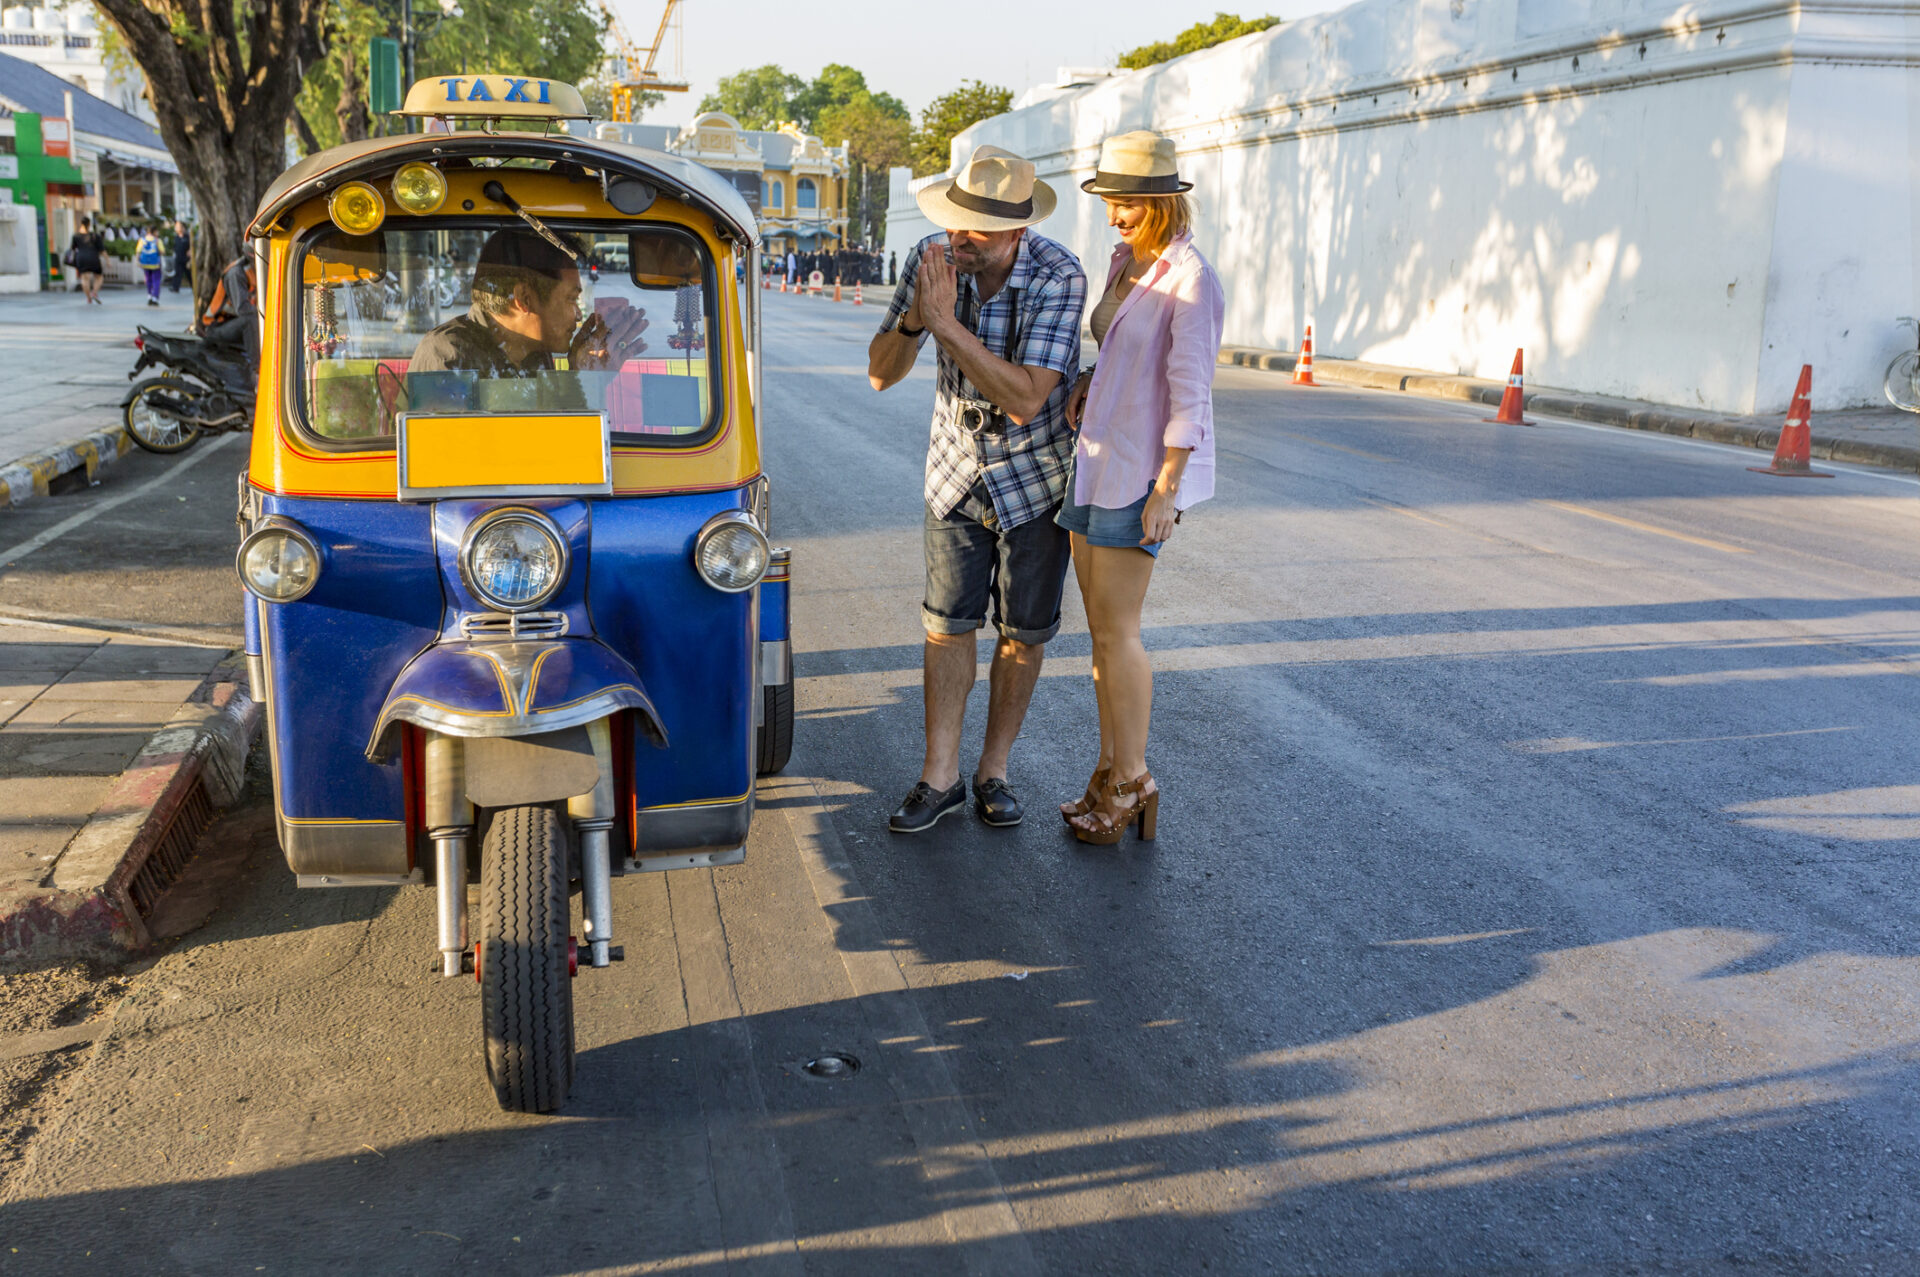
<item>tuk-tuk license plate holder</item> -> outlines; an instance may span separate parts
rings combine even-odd
[[[609,496],[613,491],[610,429],[603,412],[557,412],[521,415],[458,413],[402,413],[397,419],[397,496],[400,501],[429,501],[466,497]]]

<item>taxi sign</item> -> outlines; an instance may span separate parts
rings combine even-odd
[[[577,87],[566,83],[544,78],[490,74],[437,76],[417,81],[409,90],[399,115],[418,117],[458,117],[570,119],[592,118]]]

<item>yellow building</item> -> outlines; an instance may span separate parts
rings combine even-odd
[[[708,112],[680,131],[660,125],[601,123],[595,126],[596,136],[678,154],[729,176],[760,218],[762,248],[773,253],[833,250],[844,245],[848,222],[848,144],[831,147],[790,121],[771,131],[743,129],[735,118],[723,112]]]

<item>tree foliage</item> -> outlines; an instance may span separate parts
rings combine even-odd
[[[772,63],[755,68],[746,69],[720,79],[716,91],[703,97],[698,112],[720,111],[734,117],[743,128],[759,130],[774,129],[788,117],[792,100],[807,87],[804,81]]]
[[[284,168],[286,128],[306,72],[322,55],[326,0],[96,0],[148,84],[160,134],[194,200],[202,228],[194,238],[194,275],[197,305],[205,305],[222,265],[241,252],[246,226],[262,194]]]
[[[911,153],[916,176],[945,172],[949,165],[952,139],[971,125],[1011,109],[1013,96],[1010,89],[976,80],[965,82],[952,91],[932,100],[922,112],[920,124],[911,138]]]
[[[1121,55],[1117,61],[1119,68],[1140,69],[1208,48],[1223,42],[1268,29],[1278,24],[1280,20],[1270,15],[1245,20],[1236,14],[1217,12],[1212,22],[1200,22],[1181,32],[1171,41],[1162,41],[1140,46]]]

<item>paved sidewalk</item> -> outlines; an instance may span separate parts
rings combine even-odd
[[[102,291],[103,305],[87,306],[78,293],[49,292],[0,296],[0,488],[0,508],[43,494],[49,482],[84,464],[89,472],[125,453],[119,404],[138,353],[132,344],[139,324],[179,331],[191,322],[191,294],[163,292],[161,307],[147,307],[144,289],[110,288]],[[96,437],[93,456],[62,457],[50,463],[40,459],[90,435]],[[23,468],[30,477],[7,472]]]

